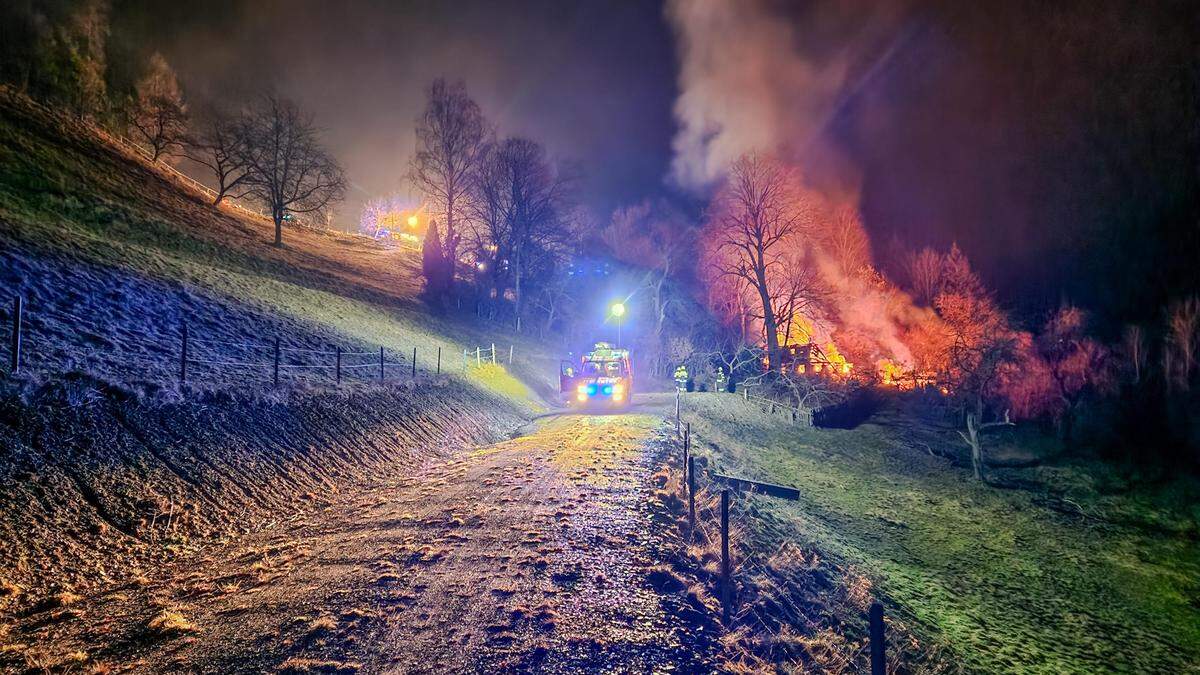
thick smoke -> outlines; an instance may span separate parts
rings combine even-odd
[[[820,193],[821,229],[840,233],[815,246],[813,259],[836,301],[832,316],[805,318],[817,324],[832,322],[833,333],[853,334],[868,342],[874,355],[910,365],[913,355],[902,339],[905,329],[925,317],[930,310],[915,307],[908,296],[890,284],[874,283],[870,273],[870,246],[858,215],[857,171],[837,149],[829,131],[844,101],[879,73],[903,35],[900,3],[817,2],[782,4],[764,0],[724,1],[670,0],[666,14],[677,36],[680,93],[674,107],[678,125],[670,180],[684,188],[703,193],[722,178],[735,159],[750,151],[775,155],[799,168],[807,188]],[[844,242],[861,236],[861,253],[847,262]],[[839,224],[837,213],[854,213],[849,222]]]
[[[845,63],[838,57],[820,65],[801,55],[798,47],[803,38],[792,23],[774,13],[763,0],[738,2],[671,0],[666,13],[676,33],[680,64],[680,94],[674,109],[680,127],[673,141],[672,179],[684,188],[703,189],[720,177],[735,158],[750,150],[780,151],[801,139],[811,138],[833,107],[845,75]]]

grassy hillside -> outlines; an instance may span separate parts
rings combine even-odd
[[[996,479],[1009,487],[1001,489],[973,481],[965,462],[947,460],[963,453],[951,430],[919,424],[891,403],[868,423],[852,430],[825,430],[787,426],[730,396],[694,393],[684,400],[699,452],[727,472],[798,487],[802,496],[798,505],[758,497],[759,546],[769,551],[785,540],[813,549],[867,575],[893,604],[889,611],[947,648],[951,660],[974,672],[1191,672],[1200,667],[1200,513],[1194,480],[1141,485],[1103,465],[1065,458],[1030,468],[992,469]],[[1009,440],[1029,448],[1030,439],[1015,438]]]
[[[157,391],[174,385],[182,324],[186,321],[193,344],[192,382],[211,388],[269,382],[272,340],[278,336],[285,350],[283,376],[291,382],[330,383],[334,347],[359,355],[345,357],[346,380],[377,378],[378,349],[385,346],[392,377],[406,373],[413,346],[418,348],[418,368],[434,371],[437,349],[442,347],[443,371],[461,377],[461,353],[480,345],[517,343],[516,356],[532,382],[549,387],[553,358],[534,343],[524,342],[497,326],[435,318],[419,303],[419,261],[413,253],[387,249],[359,237],[301,230],[285,232],[285,248],[272,247],[270,224],[209,205],[205,199],[152,167],[99,140],[90,129],[6,92],[0,92],[0,286],[6,320],[13,294],[22,294],[26,304],[26,362],[29,373],[73,372],[127,389]],[[518,380],[500,372],[467,371],[467,380],[529,403],[532,393]],[[226,361],[240,365],[215,366],[202,361]]]

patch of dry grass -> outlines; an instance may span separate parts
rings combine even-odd
[[[146,627],[150,632],[161,637],[173,637],[197,631],[196,627],[187,619],[179,608],[165,608],[147,622]]]

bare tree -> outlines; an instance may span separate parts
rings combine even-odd
[[[1192,297],[1171,304],[1167,311],[1167,332],[1164,353],[1164,370],[1168,385],[1181,391],[1187,391],[1190,387],[1193,374],[1200,368],[1197,362],[1200,357],[1200,298]]]
[[[964,256],[959,287],[976,291],[940,294],[935,304],[953,338],[948,357],[950,388],[963,407],[965,430],[959,430],[959,434],[969,446],[974,477],[983,481],[985,460],[981,434],[988,429],[1011,425],[1007,408],[1002,416],[987,422],[986,417],[989,407],[1004,397],[1000,394],[1001,374],[1017,359],[1018,338],[1009,327],[1003,314],[982,288],[966,263]]]
[[[824,245],[837,263],[842,274],[848,276],[857,274],[871,264],[870,241],[864,229],[857,209],[848,205],[843,205],[834,209],[825,232]]]
[[[922,304],[927,305],[932,303],[937,294],[943,263],[942,256],[932,248],[926,247],[919,252],[910,255],[907,264],[907,269],[910,285],[916,301]]]
[[[569,215],[572,205],[571,178],[551,165],[545,156],[544,149],[536,142],[521,138],[509,138],[488,147],[485,151],[474,193],[477,202],[476,213],[498,254],[498,263],[506,266],[512,285],[517,329],[522,315],[525,283],[539,266],[543,269],[558,255],[565,251],[573,236]]]
[[[152,148],[152,160],[157,161],[160,157],[181,151],[185,145],[188,123],[187,109],[174,71],[160,54],[154,53],[150,59],[148,72],[136,84],[137,99],[129,119],[132,130]]]
[[[712,212],[703,237],[708,251],[707,264],[712,265],[720,276],[746,284],[758,297],[770,369],[780,369],[779,321],[782,308],[778,304],[778,281],[787,271],[788,254],[802,243],[798,240],[811,223],[810,209],[797,187],[798,181],[791,171],[776,159],[749,154],[738,159],[731,168],[730,175],[714,201]]]
[[[303,114],[293,102],[268,94],[247,116],[239,131],[247,174],[243,184],[269,208],[275,227],[275,245],[282,246],[282,224],[289,214],[323,212],[327,207],[343,198],[346,186],[343,170],[318,142],[317,131],[310,116]]]
[[[471,210],[470,199],[475,178],[487,140],[486,124],[480,108],[468,95],[463,83],[448,84],[440,78],[432,83],[427,92],[427,105],[416,126],[417,149],[410,166],[409,179],[424,196],[431,215],[444,225],[443,255],[450,261],[450,272],[452,281],[464,224]]]
[[[1123,332],[1121,350],[1127,362],[1133,384],[1140,384],[1144,375],[1148,361],[1148,345],[1144,329],[1137,325],[1127,325]]]
[[[665,204],[646,201],[639,204],[615,210],[609,225],[601,232],[601,238],[617,259],[645,269],[640,285],[650,296],[654,320],[652,335],[660,358],[663,351],[663,334],[670,306],[675,302],[667,291],[667,282],[686,262],[694,240],[691,223],[677,210]],[[661,370],[660,363],[654,369],[654,373]]]
[[[216,182],[216,196],[212,204],[219,204],[228,196],[235,198],[244,197],[248,175],[247,154],[244,144],[247,138],[240,131],[242,119],[224,110],[213,108],[203,114],[198,135],[189,140],[185,153],[188,158],[210,169]]]

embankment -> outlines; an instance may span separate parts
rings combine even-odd
[[[56,381],[31,402],[14,397],[0,400],[0,584],[4,612],[17,612],[48,603],[64,592],[81,596],[137,576],[149,576],[168,559],[321,507],[344,490],[382,476],[407,471],[424,459],[493,440],[521,422],[522,413],[513,403],[447,378],[431,378],[418,382],[334,392],[306,391],[267,397],[251,394],[212,394],[196,400],[152,404],[82,381]]]

